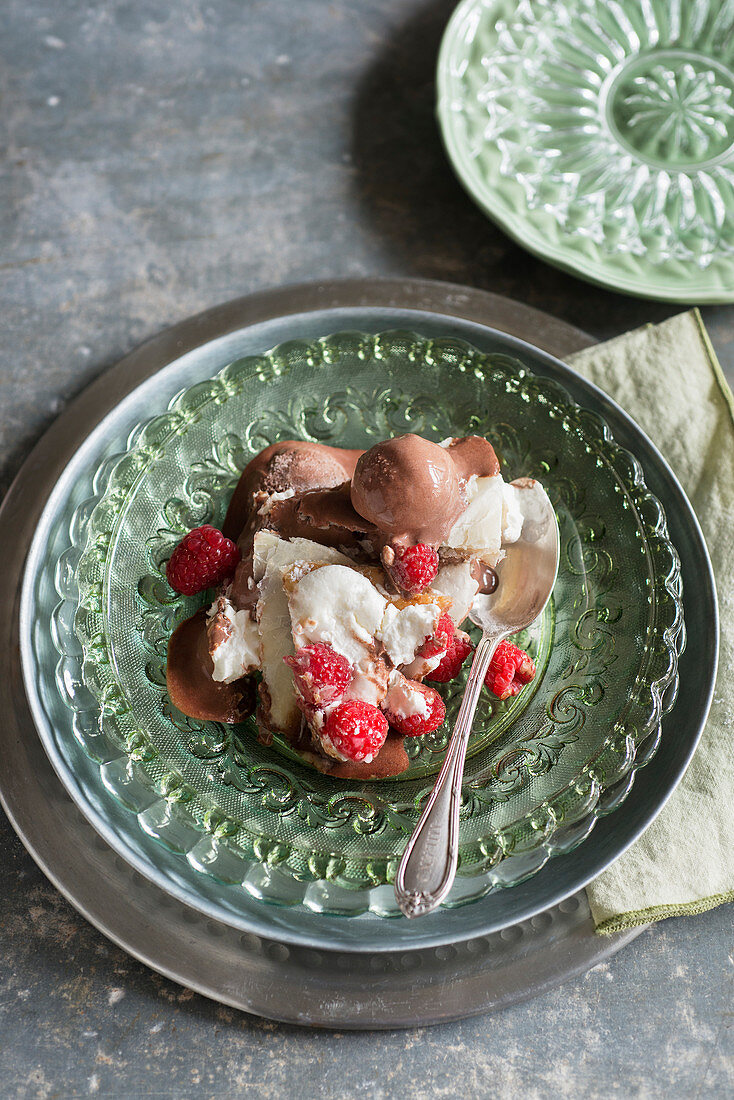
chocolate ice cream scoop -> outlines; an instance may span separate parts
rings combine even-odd
[[[486,438],[475,435],[462,437],[454,437],[448,444],[447,450],[453,461],[462,483],[466,482],[471,476],[486,477],[496,476],[500,471],[500,465],[493,447]]]
[[[403,542],[407,544],[427,543],[434,546],[443,542],[465,506],[460,494],[460,483],[457,469],[447,449],[413,434],[405,434],[377,444],[359,458],[352,480],[351,498],[355,511],[377,527],[387,542]]]
[[[315,489],[337,487],[350,479],[360,452],[299,440],[284,440],[266,448],[252,459],[244,469],[231,500],[222,529],[227,537],[237,540],[251,515],[254,495],[258,492],[279,493],[291,490],[297,493]]]

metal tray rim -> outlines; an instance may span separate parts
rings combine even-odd
[[[163,334],[147,344],[136,352],[129,356],[120,363],[114,373],[119,377],[119,372],[123,369],[128,368],[128,378],[130,378],[129,367],[135,363],[144,352],[148,355],[153,349],[158,353],[162,347],[170,346],[173,340],[173,335],[177,330],[184,329],[193,330],[194,336],[201,336],[201,327],[206,323],[209,325],[214,324],[215,326],[221,322],[223,316],[227,315],[227,310],[237,306],[241,307],[247,303],[251,304],[249,299],[240,300],[236,303],[230,303],[226,306],[217,308],[187,322],[183,322],[181,326],[176,326],[175,329]],[[445,284],[439,284],[419,283],[411,282],[406,295],[409,299],[411,294],[416,296],[420,301],[420,295],[439,297],[445,300],[451,300],[452,295],[454,300],[460,303],[457,308],[458,312],[454,313],[453,316],[459,316],[459,313],[467,308],[467,302],[475,309],[484,304],[481,299],[487,299],[491,301],[492,296],[484,295],[480,292],[465,291],[463,288],[452,287]],[[330,301],[333,303],[334,297],[342,296],[342,302],[351,296],[358,295],[362,298],[371,294],[379,299],[384,292],[387,296],[396,293],[396,281],[368,280],[363,282],[359,281],[346,284],[329,284]],[[324,297],[325,293],[323,284],[310,284],[309,286],[298,288],[290,288],[289,292],[297,302],[300,291],[301,297],[300,305],[306,305],[309,297],[313,298],[314,294],[318,297]],[[695,740],[689,746],[689,751],[679,770],[681,775],[687,764],[687,762],[695,747]],[[621,418],[629,420],[607,397],[603,397],[603,402],[613,407]],[[691,513],[689,518],[692,522],[694,532],[697,532],[701,548],[703,545],[697,523]],[[426,304],[424,299],[421,310],[418,305],[418,300],[406,308],[410,309],[414,309],[418,312],[425,310]],[[186,340],[178,337],[175,341],[176,349],[180,354],[180,349],[186,344]],[[703,714],[700,725],[702,726],[705,719],[705,711],[710,700],[711,691],[710,690],[708,701],[704,700],[704,705],[701,709]],[[709,667],[715,667],[715,653],[707,655]],[[563,372],[572,373],[555,359],[554,364],[557,370],[560,367]],[[88,392],[75,402],[73,407],[79,404],[84,404],[84,399],[88,397]],[[629,839],[628,843],[632,843],[635,838],[648,822],[645,822],[636,834]],[[527,346],[524,341],[515,339],[516,345],[520,348]],[[587,881],[598,873],[598,868],[595,868],[584,881]],[[274,299],[282,299],[283,291],[274,292]],[[581,388],[587,388],[594,392],[595,388],[586,383],[583,383]],[[674,484],[682,498],[682,491],[673,477]],[[662,807],[663,801],[662,800],[656,808],[657,811]],[[540,906],[533,912],[538,912],[546,906]],[[654,451],[651,444],[647,440],[650,451]],[[437,943],[446,942],[443,938],[435,942]],[[569,891],[563,896],[567,896],[574,891]],[[528,916],[532,915],[530,911],[523,915]],[[99,383],[95,383],[95,388],[99,388]],[[715,615],[715,600],[713,600],[714,612]],[[672,790],[667,792],[666,800]],[[332,304],[330,308],[339,308]],[[514,307],[521,310],[525,307]],[[0,798],[4,795],[0,790]],[[579,381],[578,376],[572,375]],[[469,934],[476,934],[476,930]],[[454,935],[451,940],[456,940]],[[714,590],[710,588],[710,594]],[[3,796],[3,802],[7,801]],[[532,349],[534,350],[537,355],[537,349]],[[654,452],[658,459],[657,452]],[[305,297],[306,302],[302,301]],[[263,296],[260,296],[262,302]],[[342,308],[348,308],[347,305]],[[452,316],[450,313],[446,316]],[[58,424],[53,427],[59,427]],[[705,548],[703,552],[705,557]],[[206,342],[201,340],[198,342]],[[713,686],[711,683],[711,690]]]

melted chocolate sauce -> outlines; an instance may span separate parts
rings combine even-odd
[[[168,641],[167,686],[172,703],[186,715],[200,720],[233,723],[241,722],[255,709],[255,687],[252,677],[244,677],[230,684],[218,683],[212,679],[213,665],[208,647],[206,609],[202,609],[180,625]]]
[[[486,564],[477,559],[471,565],[470,574],[478,584],[478,593],[483,594],[491,594],[497,588],[498,578],[496,571]]]

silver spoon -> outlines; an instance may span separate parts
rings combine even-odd
[[[520,479],[512,484],[523,491],[517,495],[523,518],[520,539],[506,547],[506,556],[498,567],[498,585],[492,594],[475,596],[470,613],[471,620],[483,630],[483,636],[475,651],[463,699],[443,764],[432,792],[401,859],[395,882],[395,895],[402,912],[411,919],[434,910],[446,897],[454,881],[458,861],[459,816],[465,755],[480,691],[492,656],[501,641],[533,623],[545,608],[556,580],[559,554],[559,534],[554,510],[542,486],[530,479]]]

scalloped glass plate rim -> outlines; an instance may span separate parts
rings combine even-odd
[[[462,0],[454,10],[443,34],[436,66],[437,99],[436,110],[441,136],[450,163],[464,189],[486,216],[503,230],[517,244],[539,258],[572,275],[578,276],[598,286],[615,290],[626,295],[680,303],[725,304],[734,301],[734,258],[727,263],[728,274],[725,279],[708,279],[704,276],[689,277],[683,285],[678,273],[665,278],[664,265],[646,264],[643,258],[625,254],[629,261],[640,264],[639,277],[630,276],[618,271],[602,257],[587,259],[572,238],[562,238],[557,245],[545,237],[535,224],[532,212],[516,213],[517,209],[525,210],[524,201],[514,208],[499,188],[492,190],[475,170],[455,124],[455,114],[449,106],[451,54],[459,49],[460,30],[469,13],[482,4],[480,0]],[[593,247],[593,242],[586,240],[582,244],[588,249]]]
[[[625,457],[629,456],[633,464],[636,468],[637,479],[636,483],[638,487],[645,491],[646,497],[654,499],[645,486],[641,474],[637,461],[622,448],[618,447],[613,441],[611,433],[604,423],[602,418],[596,414],[592,415],[598,420],[601,426],[601,437],[607,444],[611,452],[617,452],[618,456],[621,455]],[[578,408],[578,403],[574,402],[559,383],[546,379],[545,382],[549,383],[549,387],[554,391],[556,391],[559,398],[566,404],[566,403],[573,407]],[[554,833],[549,837],[545,838],[545,842],[539,846],[546,850],[546,859],[550,853],[551,841],[554,835],[559,836],[554,829]],[[135,449],[132,443],[133,438],[136,446],[140,438],[141,427],[140,427],[131,434],[131,449]],[[676,673],[675,661],[673,662],[669,674],[664,681],[666,685],[675,677]],[[177,408],[179,403],[185,395],[180,395],[170,404],[173,409]],[[661,536],[662,540],[665,541],[665,526],[663,521],[663,528]],[[105,476],[104,481],[106,482],[113,471],[110,470]],[[658,502],[654,502],[662,515],[663,511]],[[631,766],[633,771],[635,766],[634,757]],[[277,354],[277,348],[276,348],[269,354]],[[592,809],[591,814],[592,818],[597,814]],[[472,351],[476,351],[471,345],[467,345]],[[486,890],[487,886],[482,886],[480,890]],[[506,884],[510,885],[517,880],[513,879],[513,881]],[[654,721],[659,721],[659,709],[658,716]],[[530,372],[533,376],[536,373],[531,370]],[[160,421],[160,417],[156,417],[156,421]],[[483,880],[484,875],[478,877]],[[498,884],[506,885],[500,881]],[[339,334],[334,334],[335,338]],[[425,342],[421,336],[421,341]],[[481,352],[477,353],[481,356]],[[462,343],[467,343],[463,340]],[[537,866],[532,869],[537,869]],[[653,697],[655,693],[653,690]]]

